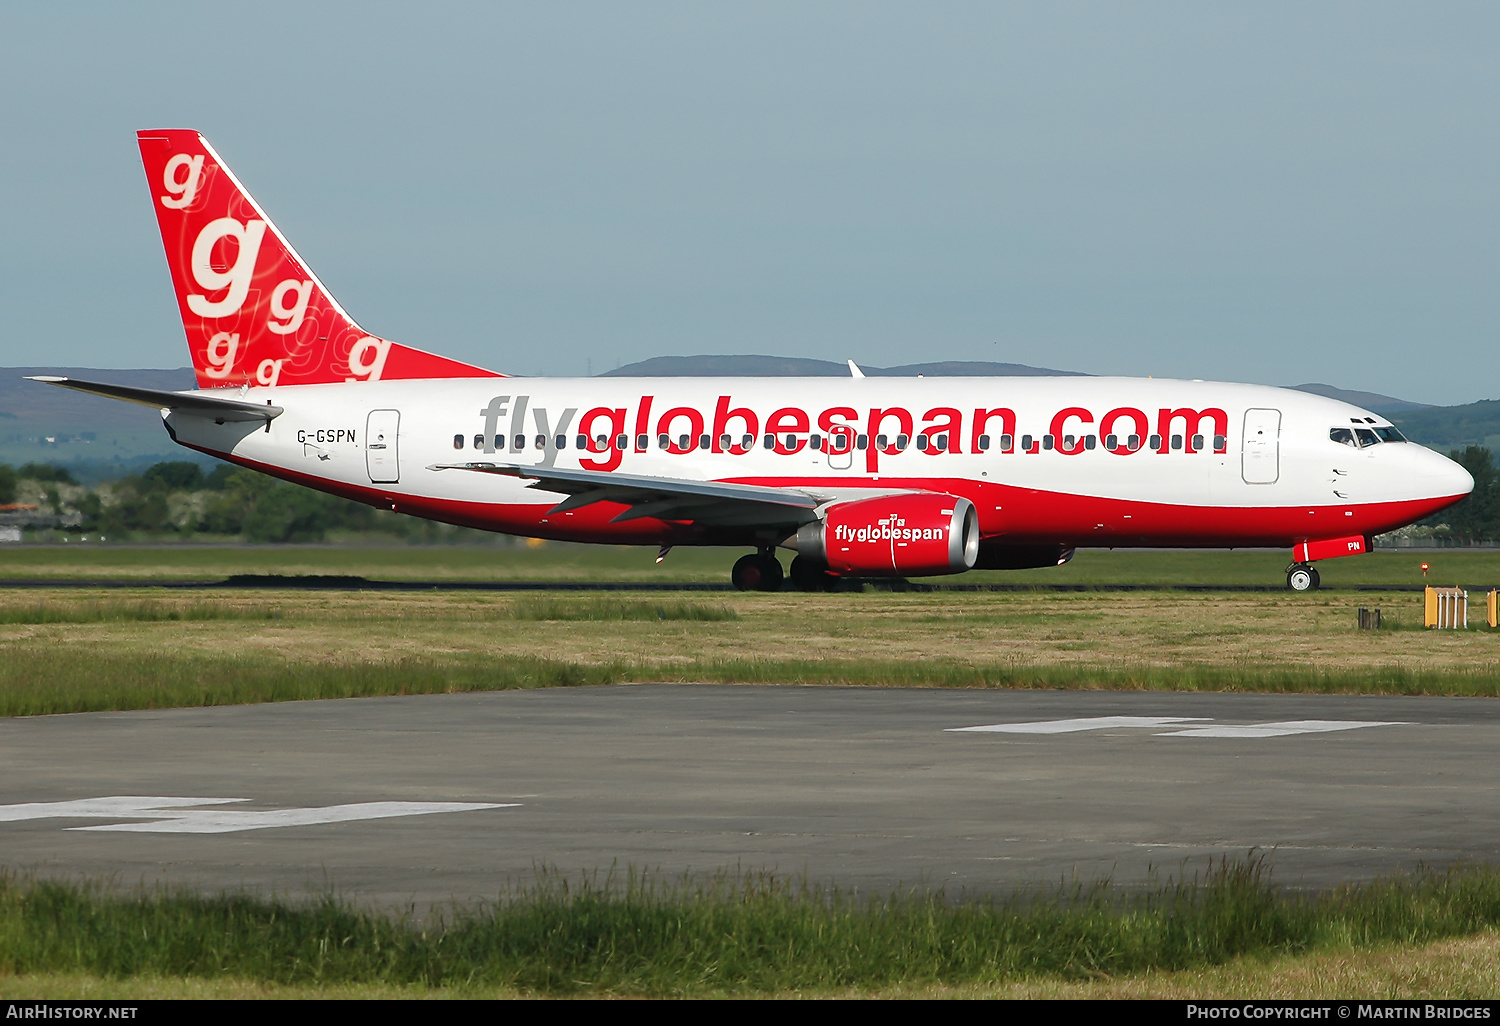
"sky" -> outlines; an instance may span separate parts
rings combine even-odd
[[[0,22],[0,365],[175,367],[189,362],[134,141],[137,128],[200,129],[343,305],[370,332],[507,373],[575,375],[661,355],[756,353],[891,365],[939,360],[995,360],[1095,373],[1338,385],[1446,405],[1500,396],[1500,199],[1500,5],[1349,3],[764,3],[3,4]]]

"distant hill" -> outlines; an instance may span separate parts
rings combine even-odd
[[[195,385],[191,368],[130,370],[53,367],[0,368],[0,462],[18,464],[34,460],[78,467],[83,477],[95,479],[168,459],[209,460],[171,443],[153,410],[25,380],[26,375],[49,374],[167,389],[189,389]],[[1444,451],[1469,445],[1485,445],[1500,455],[1500,399],[1455,406],[1430,406],[1375,393],[1342,389],[1319,382],[1291,387],[1348,402],[1388,417],[1414,441]],[[848,377],[847,364],[821,360],[744,355],[729,356],[661,357],[624,366],[602,376],[621,377],[660,376],[787,376]],[[1075,372],[1004,363],[947,361],[889,367],[861,366],[868,376],[1008,376],[1079,375]]]
[[[19,464],[34,461],[66,465],[76,469],[80,477],[88,481],[132,471],[165,459],[205,462],[210,459],[175,445],[162,427],[160,415],[148,407],[119,402],[24,379],[26,375],[60,375],[81,379],[177,390],[195,387],[192,368],[131,370],[60,367],[0,367],[0,462]]]
[[[1286,387],[1343,401],[1370,411],[1387,415],[1400,412],[1435,408],[1425,404],[1417,403],[1375,393],[1363,391],[1342,389],[1324,383],[1310,383]]]
[[[600,375],[615,377],[703,377],[726,376],[767,377],[786,376],[830,377],[850,377],[847,363],[811,359],[745,355],[727,356],[665,356],[630,364]],[[1051,376],[1055,375],[1082,376],[1077,372],[1032,367],[1018,364],[983,362],[946,361],[883,368],[859,363],[860,369],[868,376]]]
[[[1483,445],[1500,455],[1500,400],[1483,400],[1475,403],[1449,407],[1430,407],[1403,412],[1386,414],[1410,439],[1435,449],[1452,449],[1472,445]]]

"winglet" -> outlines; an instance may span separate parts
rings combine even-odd
[[[847,362],[853,378],[862,379],[867,377],[851,358]]]

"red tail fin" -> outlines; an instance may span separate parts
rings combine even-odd
[[[199,386],[296,384],[426,378],[500,376],[489,371],[368,335],[337,303],[199,133],[189,130],[139,131],[138,139]]]

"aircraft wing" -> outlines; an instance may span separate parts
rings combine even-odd
[[[630,507],[613,517],[611,523],[649,517],[665,520],[688,520],[721,526],[797,526],[817,519],[814,510],[831,497],[794,489],[716,482],[628,475],[611,472],[517,464],[471,462],[430,466],[431,470],[459,470],[514,477],[531,481],[531,487],[568,496],[548,511],[548,515],[568,511],[606,500]]]
[[[218,421],[269,421],[284,412],[282,407],[267,404],[263,405],[197,392],[177,392],[139,387],[82,381],[58,376],[43,375],[27,377],[28,379],[105,397],[161,409],[180,410],[197,415],[211,417]]]

